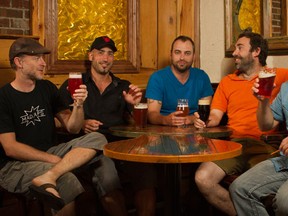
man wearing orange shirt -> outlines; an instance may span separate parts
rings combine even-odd
[[[230,198],[229,191],[220,185],[221,180],[227,175],[240,174],[259,162],[267,158],[276,149],[260,140],[260,135],[263,134],[258,127],[256,116],[256,112],[258,103],[257,99],[253,96],[251,89],[259,73],[266,65],[266,60],[268,53],[268,43],[261,35],[246,30],[239,35],[233,54],[235,60],[236,72],[228,75],[222,79],[218,86],[212,101],[210,115],[207,124],[199,119],[198,113],[195,113],[196,119],[193,124],[198,128],[218,126],[224,114],[227,113],[228,119],[228,126],[233,129],[232,140],[243,144],[243,151],[242,155],[235,158],[225,160],[202,163],[197,170],[195,176],[195,181],[200,191],[209,203],[229,215],[236,215],[236,211]],[[276,96],[279,91],[281,84],[288,79],[288,69],[276,69],[275,87],[272,94],[272,100]]]

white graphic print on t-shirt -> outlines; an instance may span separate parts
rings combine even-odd
[[[34,108],[34,106],[32,106],[30,110],[31,111],[24,110],[25,113],[26,114],[20,117],[22,121],[21,124],[26,124],[27,127],[30,123],[31,124],[35,125],[36,122],[41,122],[41,117],[45,117],[44,110],[46,109],[39,109],[39,106],[38,106]]]

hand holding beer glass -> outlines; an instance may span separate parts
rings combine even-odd
[[[68,85],[68,89],[70,93],[72,98],[73,98],[73,94],[74,94],[76,89],[79,89],[81,84],[82,84],[82,74],[79,72],[72,72],[70,73],[69,74]],[[75,100],[74,99],[74,103],[69,106],[73,106],[77,105],[77,101]]]
[[[182,111],[183,113],[176,115],[180,117],[185,117],[189,115],[189,110],[190,112],[189,108],[188,99],[178,99],[178,103],[177,106],[176,111]],[[184,127],[187,125],[185,124],[182,126]]]
[[[210,112],[210,100],[208,99],[200,99],[198,102],[198,113],[200,117],[201,120],[206,124],[208,120]]]
[[[258,79],[259,77],[259,82],[258,95],[263,96],[267,98],[269,98],[270,97],[274,86],[274,82],[276,74],[276,69],[274,68],[264,68],[263,70],[259,72]]]

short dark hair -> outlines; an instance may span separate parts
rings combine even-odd
[[[176,41],[181,40],[183,42],[190,41],[192,44],[193,49],[193,53],[195,53],[195,44],[193,40],[189,37],[187,36],[181,35],[177,37],[177,39],[176,37],[172,43],[171,48],[171,52],[172,52],[174,45]]]
[[[243,31],[243,32],[239,34],[238,39],[242,38],[243,37],[249,38],[250,40],[251,49],[250,50],[251,52],[256,50],[258,47],[261,50],[259,54],[259,61],[262,66],[264,66],[266,65],[266,61],[268,54],[268,41],[261,36],[260,34],[252,32],[252,28],[248,28]]]

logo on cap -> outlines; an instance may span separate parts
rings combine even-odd
[[[108,43],[110,40],[110,38],[105,36],[103,38],[106,43]]]

